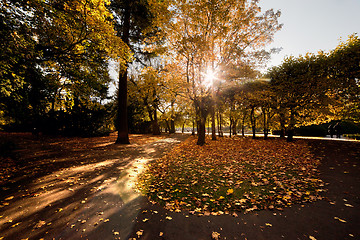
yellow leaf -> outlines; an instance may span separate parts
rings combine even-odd
[[[334,217],[334,219],[344,223],[346,223],[346,220],[341,219],[337,217]]]
[[[227,192],[228,196],[230,194],[233,194],[234,190],[232,189],[228,189]]]

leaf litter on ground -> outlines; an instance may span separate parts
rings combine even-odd
[[[143,174],[139,177],[138,188],[153,201],[159,203],[169,210],[188,210],[192,213],[202,214],[209,213],[216,215],[238,211],[250,212],[255,210],[268,209],[276,209],[281,210],[285,207],[298,203],[310,202],[322,199],[321,192],[325,191],[323,181],[319,179],[319,174],[317,167],[320,161],[313,156],[306,142],[301,140],[291,143],[278,139],[263,140],[237,137],[233,138],[224,137],[214,141],[208,140],[206,145],[202,146],[196,145],[196,137],[191,137],[175,148],[164,157],[151,163]]]

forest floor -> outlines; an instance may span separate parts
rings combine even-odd
[[[25,133],[0,133],[1,152],[0,163],[0,240],[13,239],[169,239],[328,239],[360,239],[360,142],[354,142],[318,140],[296,140],[293,146],[271,139],[267,141],[238,138],[237,146],[230,142],[219,140],[215,142],[223,144],[220,149],[213,148],[210,142],[201,153],[197,147],[191,148],[193,139],[187,135],[178,134],[157,136],[145,135],[130,135],[131,145],[115,145],[116,134],[108,137],[86,138],[68,138],[37,136]],[[271,156],[275,154],[266,146],[278,146],[272,150],[281,155],[265,160],[270,162],[283,157],[289,158],[287,167],[294,166],[304,172],[297,175],[292,170],[285,174],[277,173],[277,178],[273,182],[267,174],[272,170],[261,168],[261,175],[250,175],[259,171],[256,164],[264,161],[248,162],[244,165],[231,165],[231,169],[209,157],[208,164],[201,167],[200,180],[209,177],[206,173],[215,172],[208,167],[213,164],[218,170],[222,168],[226,170],[222,178],[232,180],[216,190],[206,181],[201,182],[200,188],[204,187],[210,191],[202,193],[203,199],[195,198],[187,199],[185,195],[178,194],[178,188],[166,191],[170,186],[156,185],[156,189],[149,189],[160,193],[153,196],[146,197],[135,190],[138,175],[142,173],[146,166],[157,166],[153,160],[160,159],[162,170],[170,160],[175,164],[165,171],[172,172],[177,171],[182,163],[191,168],[191,162],[198,163],[198,155],[224,150],[230,154],[247,142],[246,148],[261,146],[252,158],[257,159],[262,155]],[[274,201],[267,204],[255,194],[237,202],[235,196],[244,194],[230,184],[241,184],[250,180],[249,189],[267,192],[271,201],[271,190],[266,188],[267,184],[279,184],[282,202]],[[184,190],[195,191],[193,186],[199,186],[199,181],[193,178],[198,172],[182,173],[189,183]],[[310,160],[309,165],[300,166],[296,156],[305,161],[313,156],[319,161],[313,177],[310,176],[315,163]],[[174,208],[177,203],[172,197],[181,197],[184,201],[184,207]],[[319,186],[307,189],[303,182],[316,182],[320,179]],[[242,171],[248,179],[233,179],[237,171]],[[155,181],[163,181],[164,174],[154,173]],[[187,154],[190,162],[184,162],[182,156]],[[288,193],[287,187],[294,192],[299,189],[298,194]],[[299,182],[293,180],[299,176],[305,181]],[[223,181],[223,179],[214,178],[215,174],[210,177],[215,181]],[[307,151],[295,148],[298,146],[306,147]],[[208,205],[213,207],[213,211],[204,209]],[[249,155],[239,156],[246,159]],[[239,210],[231,206],[240,206]],[[250,203],[243,206],[239,203]],[[287,175],[287,179],[280,178]],[[155,196],[162,196],[160,200]]]

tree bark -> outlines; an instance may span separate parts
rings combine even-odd
[[[169,133],[175,133],[175,121],[174,120],[170,120],[170,129]]]
[[[203,146],[205,144],[206,120],[208,112],[205,110],[202,101],[202,99],[196,99],[195,102],[196,112],[197,118],[197,132],[198,138],[197,145]]]
[[[238,135],[237,134],[237,119],[233,119],[233,122],[232,127],[233,131],[232,131],[234,136]]]
[[[242,136],[243,138],[245,135],[245,120],[246,116],[245,113],[244,113],[241,124]]]
[[[281,108],[279,113],[280,129],[280,138],[285,138],[286,127],[285,126],[285,115],[282,109]]]
[[[251,109],[250,118],[252,130],[253,136],[252,138],[255,139],[256,137],[256,122],[255,113],[255,109],[253,106]]]
[[[117,112],[118,134],[116,144],[129,144],[129,138],[128,133],[129,135],[128,125],[127,102],[127,77],[128,73],[127,66],[125,66],[125,69],[120,69],[119,75],[118,92],[118,107]],[[125,44],[129,45],[130,21],[131,10],[129,4],[125,9],[123,26],[121,39]]]
[[[158,122],[157,116],[157,112],[155,108],[154,113],[154,118],[152,124],[153,135],[160,135],[160,128]]]
[[[268,137],[268,124],[267,119],[268,121],[266,109],[264,109],[263,112],[263,127],[264,139],[267,139]]]
[[[211,128],[212,132],[212,140],[216,140],[216,131],[215,116],[215,106],[213,106],[212,109],[212,124]]]
[[[294,111],[291,107],[290,112],[290,120],[288,128],[288,133],[287,142],[292,142],[293,140],[294,133],[295,121]]]
[[[192,135],[195,135],[195,122],[193,119],[192,126],[193,124],[192,131]]]

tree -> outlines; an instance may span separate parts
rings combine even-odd
[[[331,102],[328,95],[326,94],[328,90],[327,73],[326,54],[320,53],[319,55],[309,54],[297,58],[293,57],[286,58],[281,66],[273,68],[270,72],[270,76],[272,88],[278,99],[280,120],[283,121],[279,124],[283,125],[287,122],[288,141],[292,141],[295,126],[299,124],[320,122],[326,119],[327,114],[326,107]],[[287,116],[288,120],[283,119]]]
[[[334,103],[341,103],[342,108],[336,107],[340,104],[333,104],[335,105],[333,109],[336,110],[335,114],[341,118],[357,122],[360,122],[360,67],[359,63],[360,59],[360,39],[356,34],[352,34],[346,41],[341,42],[330,54],[328,58],[329,74],[329,79],[334,87],[332,89],[331,93]]]
[[[146,40],[152,42],[154,37],[156,42],[161,35],[159,26],[167,19],[167,1],[163,1],[121,0],[111,0],[111,7],[117,21],[117,28],[118,34],[126,45],[129,46],[134,54],[139,54],[144,46],[141,42]],[[123,144],[129,143],[128,132],[127,98],[128,63],[124,66],[120,67],[118,89],[118,106],[117,117],[118,135],[116,143]],[[137,59],[141,59],[138,56]]]
[[[171,43],[174,50],[181,56],[180,60],[186,71],[186,79],[191,88],[188,92],[193,101],[197,116],[198,132],[198,145],[203,145],[205,142],[205,126],[206,118],[213,107],[211,81],[206,81],[212,73],[217,72],[216,77],[221,77],[221,71],[226,69],[230,65],[234,66],[239,65],[244,62],[248,58],[253,57],[260,48],[270,41],[274,33],[282,27],[277,22],[280,12],[274,13],[272,9],[261,14],[261,10],[257,5],[257,1],[240,1],[236,0],[216,1],[204,1],[195,2],[183,1],[179,1],[175,2],[173,7],[175,14],[174,20],[170,26]]]
[[[47,1],[29,0],[31,1],[3,1],[1,5],[1,13],[2,37],[9,36],[8,45],[2,44],[0,49],[6,53],[6,58],[1,59],[2,65],[0,76],[4,87],[2,92],[6,102],[4,110],[10,118],[21,123],[28,122],[27,126],[33,127],[42,126],[44,119],[51,123],[49,116],[58,111],[68,110],[84,99],[92,98],[100,101],[106,97],[107,86],[110,81],[107,68],[109,59],[112,58],[124,63],[129,55],[127,46],[115,34],[111,14],[106,7],[108,2],[104,0],[73,0],[64,2],[55,0]],[[25,116],[11,115],[12,110],[20,101],[24,109]],[[28,120],[23,118],[30,115]],[[9,79],[12,83],[8,86]]]

